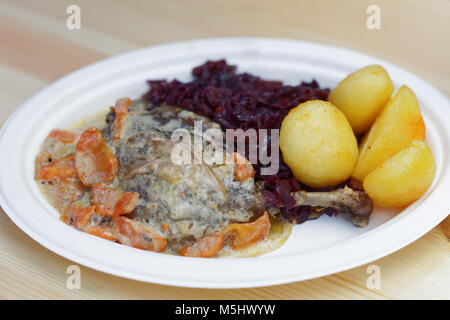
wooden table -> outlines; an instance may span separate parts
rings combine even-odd
[[[0,5],[0,93],[2,100],[0,111],[0,124],[4,123],[18,105],[58,78],[78,68],[112,55],[159,43],[198,38],[240,36],[265,36],[312,40],[346,47],[375,55],[402,66],[429,81],[450,96],[450,1],[392,0],[301,1],[245,0],[209,1],[157,1],[135,0],[131,1],[29,0],[1,0]],[[63,298],[99,299],[114,298],[159,299],[321,299],[450,298],[450,258],[449,241],[438,226],[417,241],[396,253],[372,263],[381,268],[381,288],[371,290],[366,286],[368,265],[334,275],[308,281],[263,288],[232,290],[209,290],[172,287],[128,280],[81,267],[81,290],[66,289],[66,268],[73,263],[45,249],[16,227],[0,209],[0,298]],[[366,10],[369,4],[377,4],[381,10],[381,30],[369,30],[366,26]],[[81,7],[81,29],[71,31],[66,28],[67,8],[72,3]]]

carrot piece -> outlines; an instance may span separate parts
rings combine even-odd
[[[114,234],[114,230],[113,230],[109,228],[97,225],[95,226],[91,226],[86,229],[86,232],[92,235],[108,240],[112,241],[116,241],[117,239],[116,235]]]
[[[48,136],[50,138],[52,138],[60,141],[67,144],[72,143],[76,140],[77,136],[77,134],[71,132],[66,130],[55,129],[53,130],[52,130]]]
[[[69,154],[71,155],[66,156],[55,161],[47,165],[43,165],[36,174],[35,179],[40,180],[47,182],[53,182],[53,183],[62,181],[68,179],[73,178],[71,179],[78,177],[75,169],[74,154]],[[40,160],[38,158],[38,163]]]
[[[67,205],[72,203],[81,197],[84,192],[86,192],[86,187],[81,182],[75,169],[74,158],[74,154],[69,155],[52,162],[51,162],[51,155],[43,151],[38,157],[37,161],[37,167],[39,168],[36,174],[35,179],[49,184],[46,187],[46,195],[54,206],[61,212]]]
[[[243,182],[250,178],[254,178],[255,174],[255,172],[252,164],[244,157],[235,151],[232,155],[234,163],[236,164],[235,171],[234,176],[235,174],[235,179],[240,182]]]
[[[77,177],[73,179],[66,179],[66,180],[51,184],[46,186],[46,195],[54,206],[61,212],[69,205],[74,202],[81,198],[87,190],[85,186],[81,182]]]
[[[186,246],[179,250],[179,254],[184,256],[195,257],[199,257],[206,258],[214,256],[222,249],[223,245],[224,237],[220,232],[217,232],[212,235],[204,237],[190,245]]]
[[[127,214],[133,211],[137,205],[139,197],[139,193],[133,192],[124,192],[120,190],[105,187],[100,184],[95,184],[92,189],[91,204],[95,206],[98,213],[102,215],[118,215]]]
[[[113,130],[113,139],[116,140],[120,140],[123,128],[125,127],[126,121],[128,117],[128,109],[130,102],[130,98],[123,98],[117,100],[114,108],[115,114],[115,120]]]
[[[72,225],[79,230],[83,230],[88,227],[91,218],[95,210],[95,206],[83,206],[80,202],[75,202],[66,207],[62,214],[61,213],[60,219],[68,225]]]
[[[140,197],[139,193],[135,192],[122,192],[122,195],[118,202],[116,203],[115,208],[115,213],[118,214],[124,214],[131,213],[136,207],[138,203],[139,195]]]
[[[165,238],[154,230],[148,227],[137,221],[132,220],[121,216],[114,216],[114,223],[118,241],[123,244],[131,246],[135,248],[158,252],[164,252],[167,242]]]
[[[231,238],[231,247],[234,249],[238,249],[243,248],[264,238],[269,232],[271,226],[269,216],[266,211],[262,216],[255,221],[250,223],[231,224],[225,227],[222,231],[226,238]]]
[[[118,168],[118,162],[113,153],[97,128],[92,127],[85,130],[82,134],[76,146],[75,159],[75,166],[82,183],[87,186],[91,186],[97,183],[110,183],[114,178]]]
[[[36,163],[38,167],[39,167],[50,164],[52,157],[50,153],[46,152],[40,152],[36,158]]]
[[[161,226],[162,231],[169,231],[170,229],[170,224],[166,223],[163,223]]]
[[[114,229],[103,226],[95,225],[91,225],[91,219],[95,212],[95,206],[88,206],[84,207],[81,203],[75,202],[66,207],[63,213],[60,217],[61,220],[67,224],[73,226],[77,229],[96,236],[109,240],[113,241],[117,240]]]

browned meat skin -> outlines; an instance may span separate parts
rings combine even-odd
[[[107,126],[103,132],[103,136],[113,149],[119,162],[119,170],[117,176],[116,187],[140,194],[139,204],[129,217],[143,222],[162,232],[168,243],[167,248],[175,252],[186,244],[220,230],[231,223],[242,223],[252,221],[262,215],[265,208],[263,195],[257,191],[253,178],[243,182],[234,180],[235,164],[196,164],[178,165],[172,162],[171,155],[175,143],[171,141],[172,132],[181,127],[194,135],[194,121],[202,121],[203,132],[210,128],[221,130],[220,126],[206,118],[180,108],[169,106],[162,106],[149,109],[147,104],[139,101],[133,101],[130,106],[127,122],[122,131],[120,141],[112,138],[114,118],[113,114],[108,115]],[[203,151],[210,142],[203,136]]]

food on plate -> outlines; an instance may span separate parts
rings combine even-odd
[[[117,160],[109,145],[107,144],[102,135],[97,128],[92,127],[85,130],[82,134],[76,145],[75,158],[75,168],[80,178],[84,185],[90,187],[98,183],[111,183],[115,177],[118,166]]]
[[[230,238],[231,242],[230,244],[233,249],[240,249],[245,247],[264,238],[270,230],[270,225],[271,227],[269,216],[266,211],[263,215],[253,222],[245,223],[235,223],[227,225],[223,230],[224,235]]]
[[[315,218],[319,217],[321,214],[330,212],[330,210],[347,216],[354,225],[360,227],[365,227],[369,223],[369,219],[373,209],[373,202],[365,192],[361,190],[354,190],[346,186],[346,187],[336,189],[331,191],[313,192],[299,191],[292,194],[295,200],[295,207],[303,207],[307,206],[311,207],[315,215]]]
[[[97,183],[93,186],[91,196],[91,203],[95,206],[98,213],[105,216],[109,215],[110,216],[121,215],[131,213],[136,207],[138,203],[140,194],[136,192],[123,192],[122,190],[111,188],[109,188]]]
[[[48,199],[59,212],[63,222],[92,235],[141,249],[195,257],[240,256],[231,252],[242,252],[242,256],[254,256],[278,248],[288,237],[292,222],[300,223],[327,214],[331,216],[341,213],[358,226],[366,226],[372,209],[372,203],[365,193],[342,186],[326,191],[303,190],[285,163],[281,161],[280,170],[269,177],[261,176],[262,162],[252,164],[246,155],[224,147],[222,151],[231,162],[219,163],[195,162],[199,155],[194,151],[182,149],[194,159],[194,163],[178,164],[173,161],[172,152],[177,144],[171,137],[176,130],[183,129],[195,138],[198,133],[195,128],[197,122],[203,123],[203,130],[214,129],[220,132],[228,128],[243,129],[279,129],[284,116],[298,103],[313,99],[325,100],[329,91],[318,88],[316,83],[303,83],[296,87],[285,86],[280,82],[264,80],[247,74],[235,74],[235,68],[222,61],[208,63],[194,70],[194,84],[155,82],[142,100],[119,99],[106,117],[106,123],[89,121],[71,130],[54,129],[46,138],[36,159],[36,179]],[[179,90],[183,84],[186,89],[182,99],[188,106],[176,102],[180,98],[172,90]],[[203,153],[212,142],[203,136],[200,147]],[[270,141],[257,141],[265,147],[270,147]],[[167,98],[182,107],[170,106]]]
[[[346,116],[356,135],[363,133],[369,128],[390,98],[394,91],[394,87],[389,75],[385,69],[378,65],[369,65],[350,74],[337,85],[329,94],[328,100],[342,111]]]
[[[54,129],[49,133],[49,137],[52,138],[56,139],[64,143],[72,143],[77,139],[77,135],[75,133],[65,130]]]
[[[140,249],[192,257],[243,257],[259,255],[279,248],[289,236],[292,223],[301,223],[325,215],[334,216],[340,214],[359,227],[367,227],[373,208],[372,197],[378,205],[395,206],[407,204],[421,196],[432,182],[436,168],[431,152],[423,141],[425,130],[416,97],[410,89],[403,85],[377,116],[392,93],[392,83],[383,68],[371,65],[344,79],[328,98],[340,107],[327,102],[328,90],[320,88],[315,81],[292,86],[276,81],[269,81],[246,73],[238,74],[235,67],[221,61],[209,61],[193,70],[193,81],[185,83],[178,81],[149,81],[150,89],[141,99],[120,98],[106,116],[106,122],[90,120],[69,130],[54,129],[50,132],[37,156],[35,177],[46,197],[59,212],[61,220],[77,229],[98,237]],[[204,154],[214,143],[213,137],[205,134],[209,129],[221,133],[228,129],[281,129],[279,140],[283,157],[278,159],[279,169],[269,176],[263,173],[270,165],[259,158],[251,162],[250,148],[239,149],[237,144],[216,147],[228,161],[201,161]],[[257,148],[274,151],[272,144],[278,136],[260,136],[253,142]],[[376,116],[375,122],[362,140],[359,151],[355,134],[368,129]],[[351,188],[350,175],[363,181],[364,190]],[[180,163],[174,161],[174,149],[194,162]],[[190,137],[181,143],[172,137],[180,128]],[[201,135],[199,150],[188,148]],[[203,126],[197,131],[198,122]]]
[[[417,99],[415,95],[411,89],[404,85],[400,87],[392,99],[388,102],[383,110],[379,115],[370,129],[363,138],[360,144],[358,161],[352,176],[362,182],[370,172],[404,148],[411,144],[415,140],[424,140],[425,136],[425,127]]]
[[[291,110],[282,123],[280,134],[280,147],[284,160],[293,172],[295,178],[309,186],[319,188],[334,186],[345,181],[349,178],[355,167],[358,156],[358,147],[356,138],[344,114],[330,103],[318,100],[312,100],[301,104]]]
[[[414,93],[403,86],[387,104],[363,139],[359,151],[354,131],[354,124],[342,105],[341,110],[327,101],[329,90],[320,88],[315,81],[294,86],[285,85],[281,82],[265,80],[247,73],[238,74],[235,67],[221,61],[209,61],[193,70],[193,81],[187,82],[158,80],[149,82],[151,88],[139,99],[119,98],[104,119],[81,122],[70,130],[54,129],[47,136],[36,159],[35,178],[48,200],[60,213],[60,219],[68,225],[92,235],[139,249],[191,257],[248,257],[262,254],[279,248],[289,236],[293,224],[315,219],[323,215],[345,217],[358,227],[367,227],[373,208],[372,196],[379,205],[394,206],[406,204],[420,197],[433,180],[435,167],[431,152],[423,142],[424,134],[424,126]],[[361,70],[342,82],[334,94],[342,101],[352,101],[352,93],[357,92],[355,108],[362,108],[364,100],[359,91],[366,90],[370,101],[361,112],[353,110],[359,123],[370,126],[383,95],[388,96],[390,79],[382,68],[375,66]],[[231,143],[216,145],[212,131],[224,135],[228,129],[242,130],[281,129],[279,138],[282,157],[276,160],[277,170],[269,174],[264,173],[273,164],[261,159],[261,150],[276,156],[278,135],[258,135],[253,142],[248,136],[249,145],[243,149],[238,146],[239,138],[235,135]],[[348,179],[352,175],[363,182],[364,190],[352,187]],[[220,156],[209,161],[202,159],[211,150],[219,151]],[[256,146],[258,158],[253,159],[250,150]]]
[[[208,258],[217,255],[221,251],[223,247],[224,237],[221,232],[216,232],[209,236],[204,237],[200,239],[195,242],[184,247],[179,250],[179,254],[183,256],[198,257]]]
[[[48,165],[42,165],[39,169],[36,174],[36,179],[44,181],[48,183],[55,183],[69,179],[77,179],[78,177],[77,173],[75,169],[75,157],[72,153],[70,155],[59,158],[57,160],[51,161],[51,155],[47,159]],[[45,152],[40,155],[40,157],[48,153]],[[41,159],[37,160],[41,163]]]
[[[407,205],[421,197],[430,186],[435,176],[436,168],[433,155],[426,143],[420,140],[415,140],[411,144],[370,172],[364,179],[364,188],[375,204],[386,207],[395,207]]]

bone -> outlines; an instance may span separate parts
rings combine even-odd
[[[325,208],[333,208],[337,210],[339,214],[347,216],[354,225],[360,227],[364,227],[368,224],[370,215],[373,210],[373,202],[364,191],[357,191],[348,187],[344,187],[333,191],[325,192],[313,192],[299,191],[291,193],[296,202],[295,206],[311,206],[314,212],[313,218],[316,218]]]

